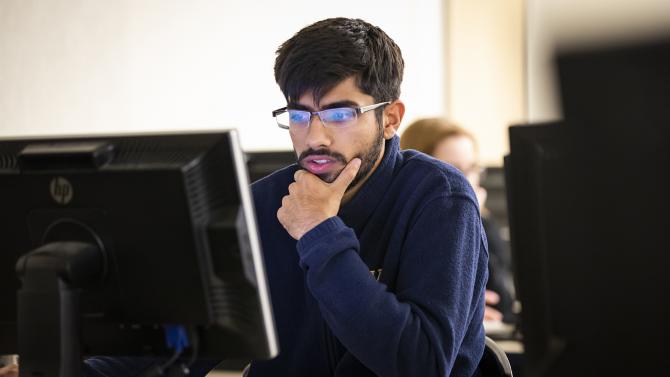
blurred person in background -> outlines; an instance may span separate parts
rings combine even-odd
[[[511,258],[508,244],[502,239],[500,227],[495,221],[485,206],[487,192],[480,184],[483,169],[479,166],[477,142],[471,133],[446,119],[442,118],[425,118],[414,122],[402,134],[400,145],[402,149],[412,149],[417,150],[449,164],[460,170],[470,183],[477,197],[482,217],[482,222],[488,239],[489,259],[489,277],[486,294],[486,308],[484,319],[490,321],[503,321],[507,323],[514,323],[516,318],[513,308],[514,301]]]

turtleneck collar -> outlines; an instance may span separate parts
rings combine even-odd
[[[366,222],[383,197],[386,190],[389,187],[393,177],[393,172],[400,157],[399,148],[399,137],[396,135],[389,140],[385,140],[385,149],[384,154],[380,163],[360,189],[355,196],[340,208],[339,215],[347,225],[353,228],[358,233]]]

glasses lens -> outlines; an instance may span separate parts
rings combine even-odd
[[[320,112],[321,121],[328,127],[339,128],[347,127],[355,123],[357,118],[357,114],[355,109],[351,108],[336,108],[325,110]]]
[[[288,123],[287,125],[291,128],[305,128],[309,124],[311,113],[306,111],[294,110],[288,110]]]
[[[288,110],[281,113],[276,116],[276,120],[279,125],[284,128],[305,128],[309,123],[310,118],[311,114],[309,112],[297,110]]]

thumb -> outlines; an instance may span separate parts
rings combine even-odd
[[[354,179],[360,168],[361,164],[360,158],[354,158],[349,162],[341,172],[335,181],[333,181],[332,186],[338,188],[344,193],[348,187]]]

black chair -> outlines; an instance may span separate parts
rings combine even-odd
[[[479,367],[479,377],[513,377],[511,366],[507,356],[503,350],[491,338],[487,337],[485,339],[485,346],[484,353],[478,367]]]

